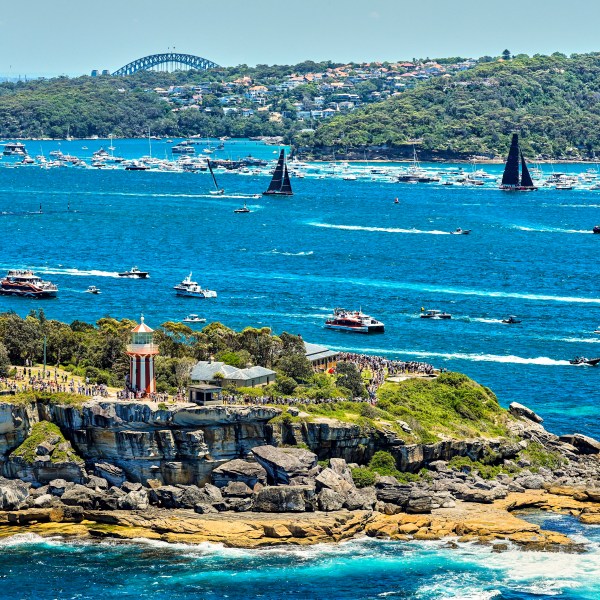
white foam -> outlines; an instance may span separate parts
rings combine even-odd
[[[418,234],[446,235],[450,235],[450,232],[437,230],[430,230],[430,231],[415,229],[417,228],[410,229],[394,228],[372,227],[348,225],[339,225],[322,223],[310,222],[309,225],[316,227],[345,230],[354,231],[382,232],[393,233]]]
[[[590,230],[585,230],[567,229],[551,227],[530,227],[514,225],[513,228],[523,231],[536,232],[558,233],[581,234],[591,234],[594,233]]]
[[[280,251],[276,249],[274,249],[268,252],[263,252],[263,254],[273,254],[287,256],[310,256],[314,254],[314,252],[312,251],[307,251],[295,252],[297,253],[292,252]]]

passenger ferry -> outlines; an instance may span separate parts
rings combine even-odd
[[[20,296],[34,298],[52,298],[56,297],[58,290],[56,285],[48,281],[44,281],[30,270],[9,270],[5,278],[0,281],[0,295]]]
[[[336,308],[333,315],[325,321],[325,327],[331,329],[346,331],[350,331],[362,333],[384,333],[384,324],[370,316],[365,314],[361,310],[355,311],[350,311],[340,308]]]
[[[3,154],[8,156],[15,155],[19,156],[23,156],[27,155],[27,151],[25,145],[22,143],[17,142],[13,143],[6,143],[4,147]]]
[[[207,298],[216,298],[217,294],[216,291],[204,289],[196,282],[192,281],[192,272],[180,283],[173,287],[176,291],[177,296]]]

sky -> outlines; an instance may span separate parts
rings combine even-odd
[[[600,50],[597,27],[600,20],[600,2],[596,0],[298,0],[66,0],[3,0],[0,6],[0,75],[14,77],[89,74],[92,69],[107,69],[111,72],[140,57],[170,50],[201,56],[224,66],[266,64],[291,64],[306,60],[332,60],[336,62],[390,61],[429,57],[498,55],[507,47],[512,53],[545,54],[560,51],[567,54]]]

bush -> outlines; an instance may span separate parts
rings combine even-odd
[[[388,476],[396,476],[398,473],[394,457],[388,452],[384,451],[378,451],[373,456],[369,464],[369,469],[381,475]]]
[[[375,484],[376,475],[373,471],[366,467],[351,468],[351,472],[354,483],[357,488],[362,488],[371,486]]]

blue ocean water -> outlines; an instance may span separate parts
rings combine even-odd
[[[194,312],[236,328],[261,325],[302,334],[305,339],[335,348],[428,360],[440,367],[462,371],[495,390],[504,405],[515,399],[541,412],[550,431],[600,434],[596,405],[599,370],[567,365],[572,355],[600,355],[600,337],[591,333],[600,323],[600,295],[597,283],[597,237],[587,233],[599,221],[600,193],[544,190],[531,194],[505,194],[492,189],[400,185],[385,182],[311,179],[294,180],[296,196],[286,199],[251,199],[249,215],[233,214],[242,201],[232,196],[261,192],[269,182],[266,177],[217,174],[227,196],[213,198],[208,174],[105,171],[0,167],[0,214],[1,237],[0,270],[29,266],[59,284],[59,299],[42,302],[0,297],[0,310],[14,310],[22,315],[42,306],[51,319],[93,321],[106,315],[137,318],[142,311],[152,327]],[[466,544],[451,550],[442,543],[400,543],[363,540],[316,548],[245,551],[206,545],[197,547],[146,542],[131,544],[90,544],[26,535],[0,541],[0,597],[13,599],[95,598],[310,598],[521,599],[559,597],[574,600],[600,598],[600,530],[557,515],[533,515],[534,520],[588,542],[590,552],[579,555],[510,551],[498,554],[485,547]],[[386,322],[386,334],[366,337],[323,330],[324,317],[335,307],[361,308]],[[171,288],[190,272],[204,285],[219,292],[216,300],[178,299]],[[29,143],[30,154],[56,149],[87,158],[102,141]],[[228,142],[220,157],[257,156],[273,159],[276,149],[251,142]],[[129,158],[149,153],[145,140],[115,140],[116,153]],[[454,320],[433,322],[418,319],[421,306],[451,311]],[[120,280],[115,273],[135,265],[152,273],[149,281]],[[513,328],[498,322],[511,313],[524,321]],[[151,151],[162,158],[169,146],[155,140]],[[470,236],[445,235],[458,226],[474,230]],[[103,289],[100,297],[84,293],[92,283]]]
[[[0,541],[0,597],[21,600],[142,598],[178,600],[199,599],[252,599],[275,600],[281,598],[355,600],[385,598],[432,600],[523,600],[559,597],[568,600],[596,600],[600,595],[600,529],[587,526],[583,538],[582,527],[571,517],[552,515],[537,517],[543,524],[588,542],[588,552],[581,554],[530,552],[510,546],[507,551],[496,553],[488,546],[461,544],[456,548],[449,548],[446,542],[397,542],[362,539],[335,545],[254,550],[229,549],[213,544],[190,545],[145,541],[129,543],[100,543],[68,542],[58,538],[44,539],[32,534],[19,535]]]

